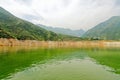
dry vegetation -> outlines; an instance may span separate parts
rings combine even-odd
[[[80,48],[84,47],[82,48],[87,47],[98,47],[102,48],[107,47],[118,47],[119,49],[120,45],[120,42],[118,41],[43,41],[29,40],[24,40],[10,39],[1,38],[0,41],[0,46],[25,46],[29,47],[27,46],[31,47],[29,46],[40,47],[75,47]]]

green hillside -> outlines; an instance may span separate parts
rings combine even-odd
[[[27,40],[25,39],[34,40],[71,40],[69,39],[74,40],[78,39],[78,38],[70,36],[65,35],[57,34],[51,31],[48,31],[44,29],[29,22],[16,17],[4,9],[0,7],[0,38],[13,38],[21,40]]]
[[[108,20],[104,22],[99,24],[93,28],[87,31],[83,36],[85,38],[93,39],[97,39],[112,40],[120,40],[120,16],[115,16],[113,17]]]

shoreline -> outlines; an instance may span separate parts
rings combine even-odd
[[[82,48],[87,47],[96,47],[105,48],[103,47],[107,48],[106,47],[110,48],[108,47],[112,48],[110,47],[116,47],[120,48],[120,41],[44,41],[30,40],[22,40],[12,39],[0,38],[0,46],[29,46],[33,47],[31,46],[36,47],[73,47],[80,48],[84,47]]]

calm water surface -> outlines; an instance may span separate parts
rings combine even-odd
[[[1,48],[0,51],[0,80],[120,80],[120,49],[100,49],[96,48],[88,49],[81,49],[63,48],[49,48],[31,49],[14,48],[8,47],[10,48]]]

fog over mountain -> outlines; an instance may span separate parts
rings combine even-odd
[[[0,6],[4,8],[16,16],[29,21],[35,24],[43,24],[49,26],[59,26],[62,28],[69,28],[74,30],[78,29],[82,29],[87,30],[104,21],[108,19],[113,16],[120,16],[120,0],[0,0]]]
[[[73,36],[80,37],[86,32],[82,29],[76,30],[73,30],[65,28],[60,28],[48,26],[43,25],[39,24],[36,24],[42,28],[46,29],[46,30],[55,32],[56,33],[68,35]]]

